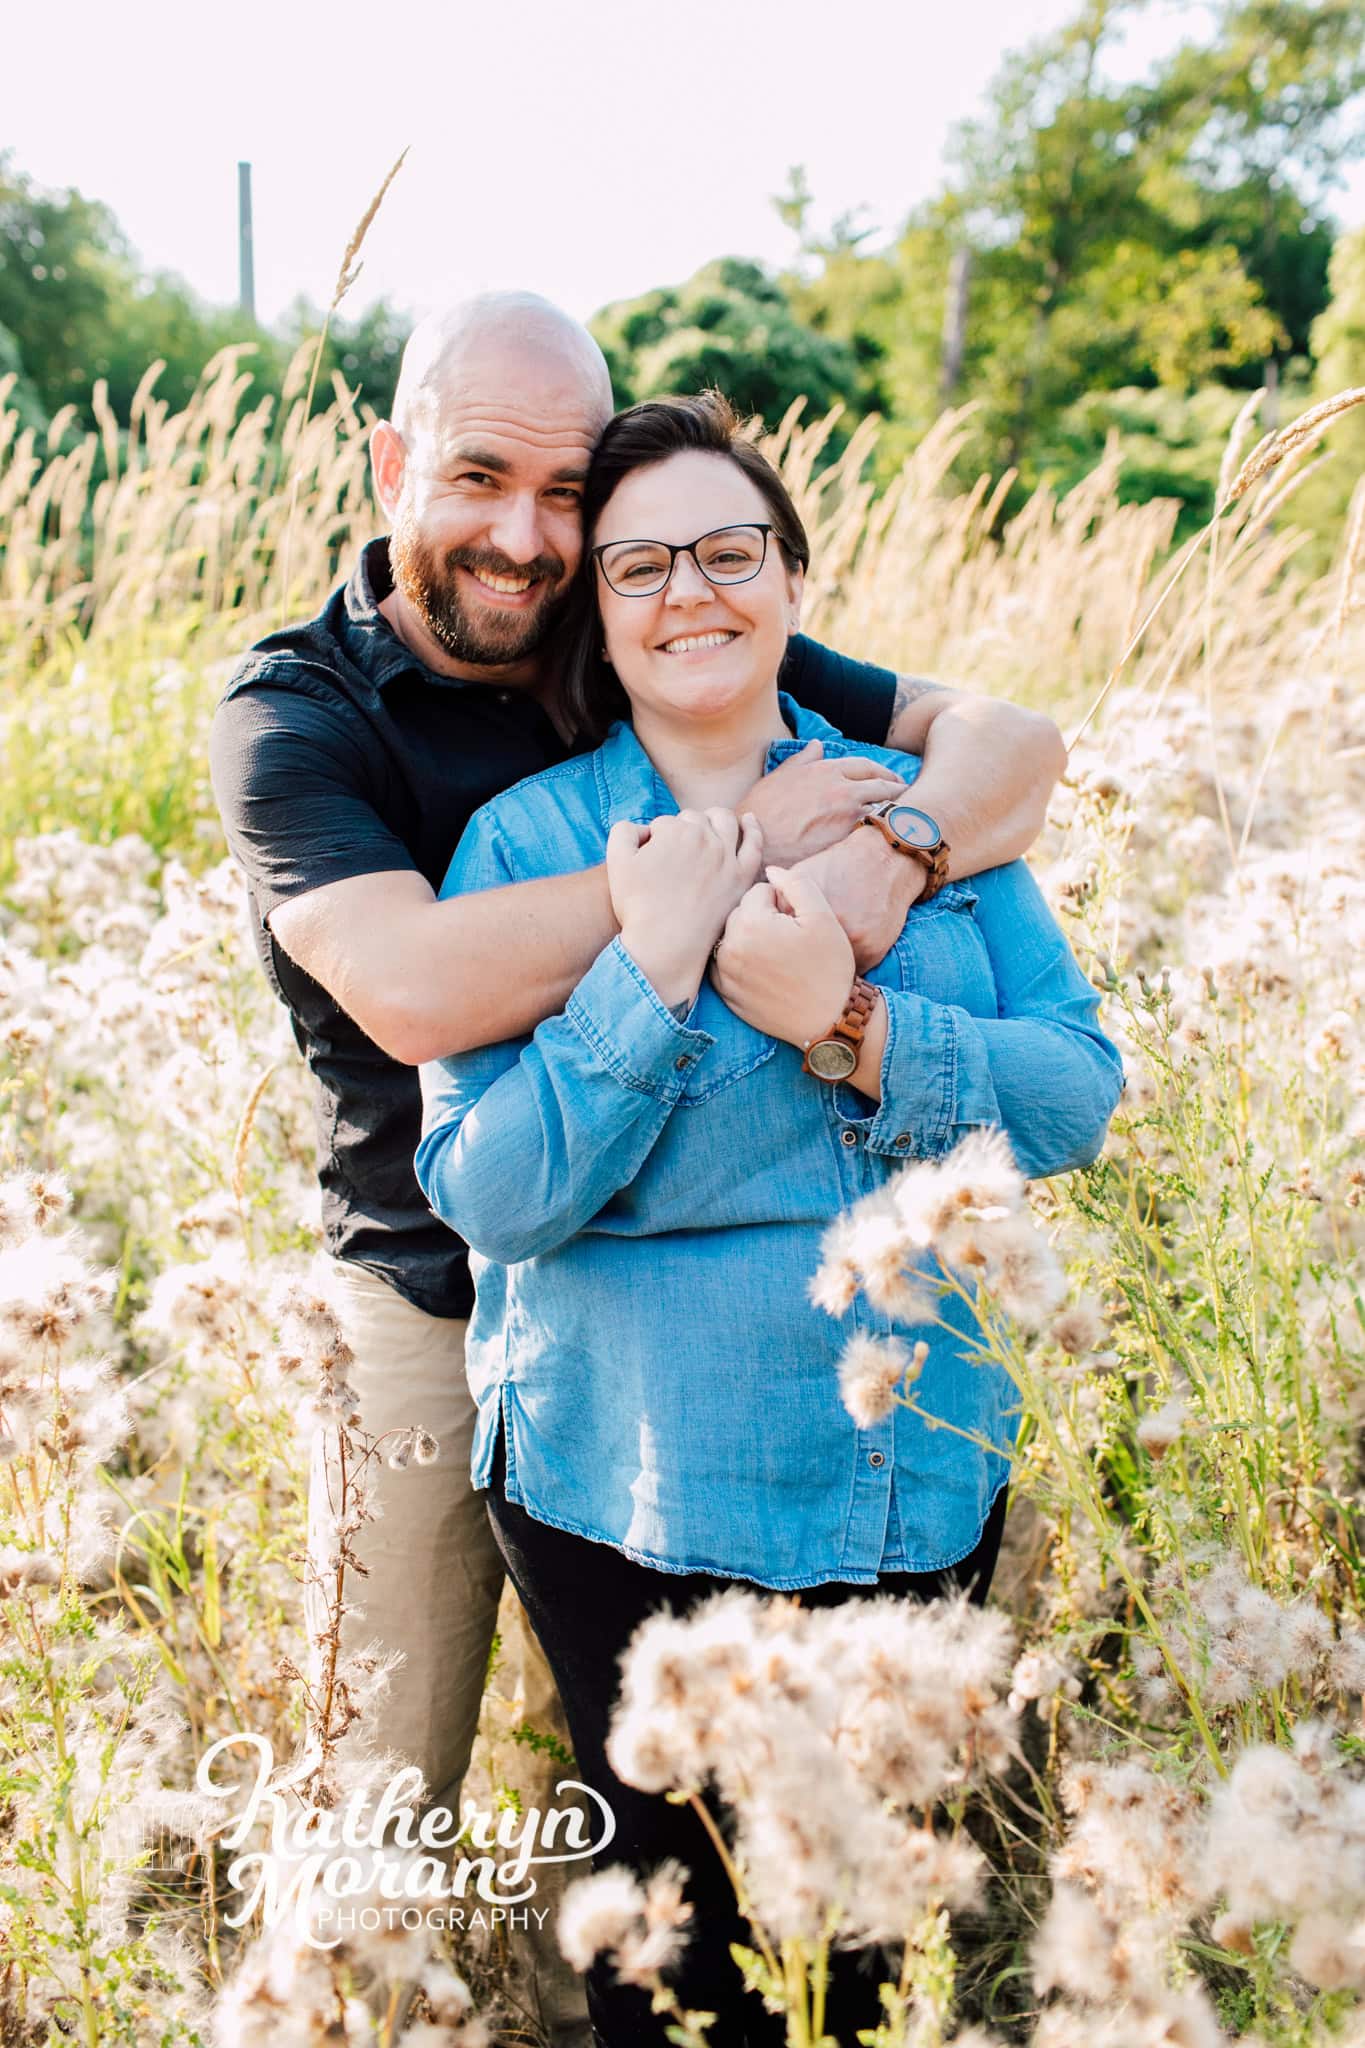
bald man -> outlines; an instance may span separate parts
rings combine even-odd
[[[603,868],[447,901],[436,896],[467,820],[488,798],[575,750],[557,695],[552,636],[582,552],[580,500],[587,466],[613,401],[602,353],[581,325],[530,294],[494,294],[425,320],[406,347],[392,418],[372,429],[373,486],[391,533],[371,542],[317,617],[261,640],[234,673],[214,716],[210,768],[230,847],[246,873],[256,947],[315,1080],[325,1238],[344,1305],[364,1426],[371,1434],[419,1422],[441,1441],[436,1463],[378,1475],[382,1516],[354,1540],[368,1574],[350,1588],[365,1610],[343,1622],[343,1647],[375,1637],[405,1655],[377,1736],[421,1766],[432,1802],[458,1811],[502,1584],[502,1566],[468,1468],[474,1413],[461,1362],[472,1293],[465,1248],[433,1217],[412,1172],[421,1119],[418,1063],[528,1032],[555,1013],[616,931]],[[1021,856],[1036,835],[1065,751],[1050,719],[849,659],[796,635],[783,668],[783,689],[853,738],[923,756],[915,801],[938,820],[958,876]],[[745,803],[759,816],[769,859],[808,866],[847,927],[862,969],[884,956],[925,876],[860,824],[869,786],[814,746],[762,779]],[[556,2044],[591,2040],[579,1992],[558,1966],[550,1918],[533,1957],[543,2016]],[[532,1720],[563,1734],[543,1660],[529,1639],[516,1647]],[[321,1556],[334,1448],[321,1432],[314,1446],[311,1507]],[[561,1770],[552,1759],[529,1794],[545,1808]],[[533,1903],[554,1906],[564,1866],[550,1866]]]

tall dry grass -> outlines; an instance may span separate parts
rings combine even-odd
[[[808,627],[846,650],[1083,715],[1107,692],[1072,761],[1035,864],[1123,1044],[1130,1086],[1101,1165],[1033,1199],[1078,1298],[1068,1323],[1000,1342],[1025,1404],[1006,1555],[993,1590],[1021,1650],[985,1706],[1021,1743],[1022,1771],[932,1797],[944,1855],[989,1850],[987,1910],[948,1920],[949,1882],[936,1874],[880,2048],[1006,2041],[1035,2048],[1302,2048],[1365,2039],[1365,1843],[1362,1247],[1365,1111],[1359,581],[1365,487],[1329,578],[1299,572],[1291,490],[1312,452],[1283,442],[1230,455],[1217,534],[1172,555],[1172,507],[1122,505],[1115,454],[1062,502],[1043,491],[997,533],[1005,479],[953,496],[944,480],[964,415],[946,415],[883,497],[861,475],[874,426],[822,471],[829,422],[785,421],[775,443],[813,534]],[[310,418],[302,355],[280,400],[253,396],[241,352],[228,352],[175,415],[145,382],[134,421],[61,452],[0,429],[0,731],[0,1632],[0,2038],[6,2043],[377,2041],[330,1966],[257,1948],[225,1926],[222,1851],[181,1794],[205,1745],[236,1727],[268,1732],[283,1756],[301,1731],[297,1687],[306,1410],[286,1313],[318,1242],[311,1119],[297,1052],[253,958],[204,770],[204,732],[224,670],[254,636],[316,606],[375,522],[365,483],[365,418],[344,390]],[[463,2007],[445,1979],[428,1989],[459,2040]],[[865,1726],[824,1693],[842,1743]]]
[[[41,434],[3,406],[13,380],[0,380],[0,650],[12,679],[57,661],[78,635],[83,652],[161,620],[218,654],[244,645],[282,619],[315,608],[357,545],[380,525],[368,484],[367,439],[374,417],[334,375],[332,405],[310,416],[307,403],[314,344],[298,351],[281,392],[251,399],[250,344],[221,350],[181,412],[156,395],[157,364],[141,382],[126,429],[113,418],[102,382],[92,399],[100,427],[63,450],[70,409]],[[835,464],[817,467],[837,414],[803,424],[794,409],[766,444],[782,465],[811,532],[815,565],[808,586],[808,628],[872,658],[962,678],[990,691],[1077,692],[1102,675],[1141,619],[1172,542],[1175,502],[1121,503],[1116,441],[1092,474],[1062,499],[1041,487],[1001,530],[997,515],[1012,477],[983,478],[965,495],[946,488],[950,464],[967,437],[969,407],[944,413],[887,490],[877,496],[864,474],[879,424],[863,422]],[[1293,619],[1297,630],[1320,615],[1333,584],[1291,574],[1303,538],[1283,517],[1293,462],[1225,499],[1220,556],[1219,662],[1241,662]],[[1179,668],[1204,635],[1202,592],[1193,588],[1149,637],[1141,659],[1156,673]],[[1311,443],[1298,438],[1291,453],[1299,460]]]
[[[100,426],[61,452],[72,409],[56,415],[44,437],[6,409],[0,416],[0,641],[11,674],[52,669],[78,640],[86,653],[123,634],[143,635],[156,621],[170,621],[185,639],[206,631],[217,648],[262,630],[286,607],[309,610],[327,587],[339,556],[373,516],[366,496],[364,424],[342,379],[334,377],[332,406],[310,417],[304,390],[315,345],[297,351],[281,393],[249,402],[251,344],[229,347],[212,358],[195,393],[180,412],[156,396],[157,363],[140,383],[126,429],[113,418],[103,382],[96,384],[92,403]],[[292,511],[291,564],[285,579],[283,549]],[[0,402],[14,380],[0,380]]]

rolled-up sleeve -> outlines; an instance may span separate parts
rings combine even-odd
[[[416,1176],[434,1213],[485,1256],[507,1265],[551,1251],[581,1229],[640,1170],[713,1038],[673,1015],[617,937],[605,948],[575,988],[563,1013],[544,1021],[533,1034],[424,1064],[420,1070],[423,1105],[422,1135],[415,1161]],[[502,885],[518,879],[501,849],[495,822],[480,812],[462,839],[440,894]]]
[[[1089,1163],[1099,1154],[1124,1081],[1118,1052],[1099,1026],[1099,995],[1085,979],[1026,864],[1015,862],[972,878],[978,897],[976,920],[992,963],[999,1014],[991,1019],[921,996],[887,989],[888,1035],[882,1064],[880,1105],[868,1124],[867,1144],[899,1158],[939,1156],[974,1128],[993,1124],[1005,1130],[1021,1170],[1037,1179]]]

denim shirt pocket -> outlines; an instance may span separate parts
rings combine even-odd
[[[780,1042],[774,1037],[759,1032],[741,1020],[721,999],[707,978],[703,980],[696,1004],[688,1019],[689,1026],[709,1033],[715,1041],[704,1058],[696,1062],[678,1101],[683,1107],[701,1104],[757,1069],[773,1056]]]
[[[967,880],[946,883],[929,902],[913,906],[887,963],[894,959],[900,986],[905,992],[919,994],[937,1002],[957,1006],[976,1016],[998,1015],[998,1000],[989,953],[974,914],[980,896]]]

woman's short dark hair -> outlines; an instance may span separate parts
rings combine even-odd
[[[563,702],[576,731],[595,741],[604,737],[612,721],[630,713],[625,691],[602,656],[602,625],[597,601],[596,572],[590,552],[601,513],[617,487],[629,474],[683,452],[700,451],[726,456],[755,484],[768,507],[773,533],[789,570],[809,566],[809,544],[800,516],[777,470],[744,434],[739,418],[721,392],[708,391],[692,396],[650,400],[621,411],[608,424],[591,460],[583,497],[583,556],[561,643]]]

